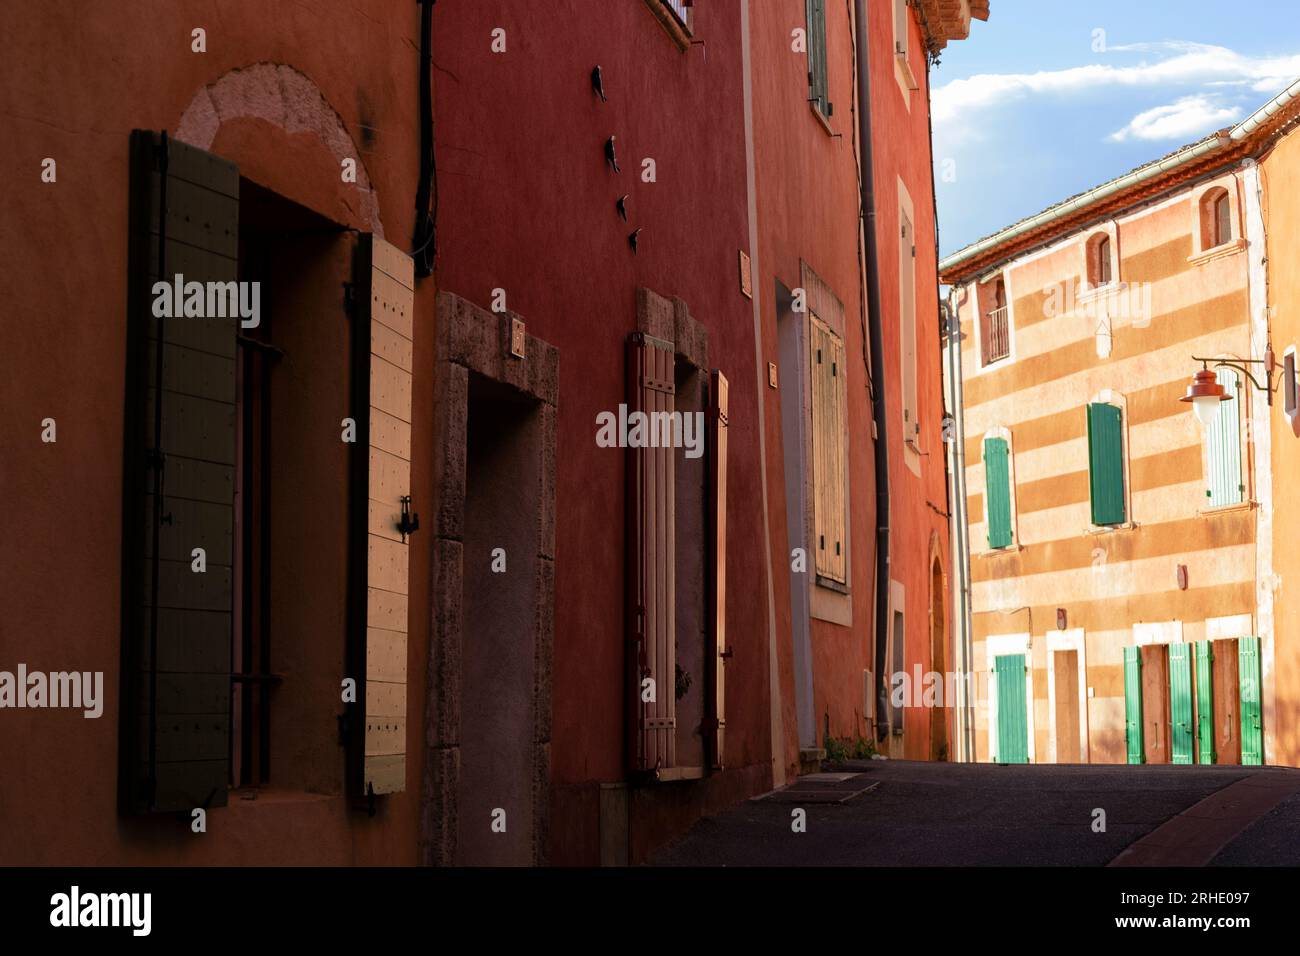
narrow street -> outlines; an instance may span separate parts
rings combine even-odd
[[[1146,837],[1145,849],[1169,846],[1174,854],[1145,862],[1180,865],[1202,855],[1213,865],[1300,865],[1300,770],[1232,766],[1006,765],[867,760],[836,765],[841,772],[810,775],[717,816],[702,820],[683,838],[652,856],[651,866],[964,866],[968,865],[1105,866]],[[794,811],[806,810],[806,832],[793,832]],[[1097,809],[1105,811],[1104,832],[1093,830]]]

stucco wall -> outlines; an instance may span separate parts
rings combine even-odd
[[[374,819],[347,808],[342,793],[342,751],[335,742],[343,630],[326,626],[320,657],[283,656],[292,642],[283,641],[273,661],[289,682],[316,689],[282,708],[274,742],[280,761],[323,760],[315,771],[289,774],[292,783],[209,812],[207,834],[192,834],[187,820],[118,818],[116,810],[123,413],[128,214],[128,139],[132,128],[163,129],[239,164],[243,176],[354,229],[383,229],[402,245],[410,234],[416,174],[418,8],[366,0],[329,11],[245,1],[223,5],[218,17],[208,5],[157,3],[30,9],[8,25],[9,77],[0,98],[15,144],[0,157],[0,173],[14,186],[3,244],[11,316],[0,335],[6,366],[0,448],[23,467],[2,470],[3,538],[15,544],[0,555],[0,589],[7,597],[0,646],[2,666],[104,671],[106,704],[102,718],[86,721],[79,712],[7,710],[0,717],[5,769],[0,788],[0,817],[13,822],[0,853],[4,863],[371,864],[415,862],[421,757],[412,747],[406,792],[386,798]],[[319,434],[282,436],[286,446],[319,444],[303,454],[325,463],[321,483],[304,488],[277,519],[307,521],[339,512],[344,463],[336,453],[348,392],[326,347],[347,325],[341,291],[346,269],[317,293],[323,336],[298,340],[286,361],[312,383],[302,420]],[[418,534],[412,546],[409,674],[423,675],[427,640],[427,550]],[[431,395],[416,390],[412,482],[417,505],[429,489]],[[427,380],[432,364],[432,282],[417,289],[414,375]],[[284,580],[306,591],[338,584],[313,572],[312,534],[303,530],[301,554],[277,554]],[[340,181],[341,154],[359,159],[359,185]],[[58,443],[40,443],[40,421],[56,418]],[[423,694],[410,694],[408,722],[420,726]],[[207,30],[207,53],[191,52],[191,29]],[[41,183],[41,160],[57,160],[57,183]],[[325,601],[316,620],[329,625],[332,612]],[[332,460],[339,482],[325,481]]]
[[[1300,469],[1300,431],[1283,411],[1280,393],[1270,414],[1275,509],[1273,519],[1273,559],[1277,580],[1274,613],[1276,656],[1276,718],[1274,722],[1275,762],[1292,766],[1300,765],[1300,551],[1294,546],[1300,535],[1300,512],[1293,482]],[[1300,141],[1293,133],[1283,137],[1261,163],[1264,217],[1268,240],[1269,271],[1268,280],[1273,346],[1280,360],[1287,348],[1300,345],[1300,277],[1291,266],[1300,222]]]

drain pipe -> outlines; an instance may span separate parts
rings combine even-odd
[[[886,653],[889,623],[890,541],[890,508],[888,442],[884,354],[876,226],[870,89],[870,41],[865,0],[853,0],[857,49],[857,78],[860,107],[857,112],[861,173],[861,227],[864,233],[867,303],[869,320],[872,411],[875,430],[874,454],[875,464],[877,530],[876,543],[875,621],[876,737],[882,740],[881,728],[887,725],[889,683],[886,672]]]
[[[960,306],[968,294],[965,286],[953,286],[950,290],[947,307],[948,326],[949,391],[954,419],[954,432],[950,456],[952,463],[950,513],[952,517],[952,559],[955,587],[951,589],[955,641],[957,645],[959,665],[957,685],[959,762],[975,762],[973,728],[975,703],[978,695],[977,674],[973,666],[973,649],[971,635],[970,549],[966,483],[964,383],[962,369],[962,334],[960,330]]]

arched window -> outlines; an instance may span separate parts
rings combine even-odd
[[[984,300],[992,306],[984,315],[981,322],[982,342],[982,364],[985,366],[1008,357],[1010,353],[1009,318],[1005,286],[1003,278],[994,280],[991,300]]]
[[[1112,282],[1114,275],[1112,256],[1112,244],[1110,236],[1106,233],[1099,233],[1088,240],[1087,249],[1087,273],[1088,285],[1094,288],[1107,285]]]
[[[1233,238],[1232,218],[1233,214],[1230,194],[1226,189],[1219,187],[1207,191],[1202,197],[1200,203],[1201,245],[1202,251],[1207,251],[1231,242]]]
[[[1231,216],[1230,200],[1227,192],[1223,191],[1214,201],[1214,245],[1218,246],[1228,242],[1232,239]]]

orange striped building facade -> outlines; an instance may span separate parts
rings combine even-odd
[[[1071,219],[1025,248],[947,270],[960,323],[964,472],[970,555],[970,659],[977,683],[972,719],[976,760],[1079,763],[1176,762],[1178,721],[1170,716],[1169,670],[1193,647],[1230,649],[1235,638],[1261,635],[1265,750],[1271,747],[1273,695],[1271,608],[1261,610],[1260,582],[1270,556],[1260,546],[1261,509],[1271,512],[1271,491],[1252,436],[1269,422],[1266,402],[1242,380],[1211,426],[1202,426],[1181,399],[1196,368],[1193,356],[1250,356],[1260,350],[1251,278],[1252,224],[1258,210],[1258,171],[1234,161],[1166,190]],[[1126,654],[1135,661],[1127,673],[1143,683],[1141,714],[1134,711],[1135,686],[1126,687]],[[1020,674],[1017,655],[1023,655],[1024,697],[997,686]],[[1134,719],[1142,721],[1141,756],[1134,760]]]

